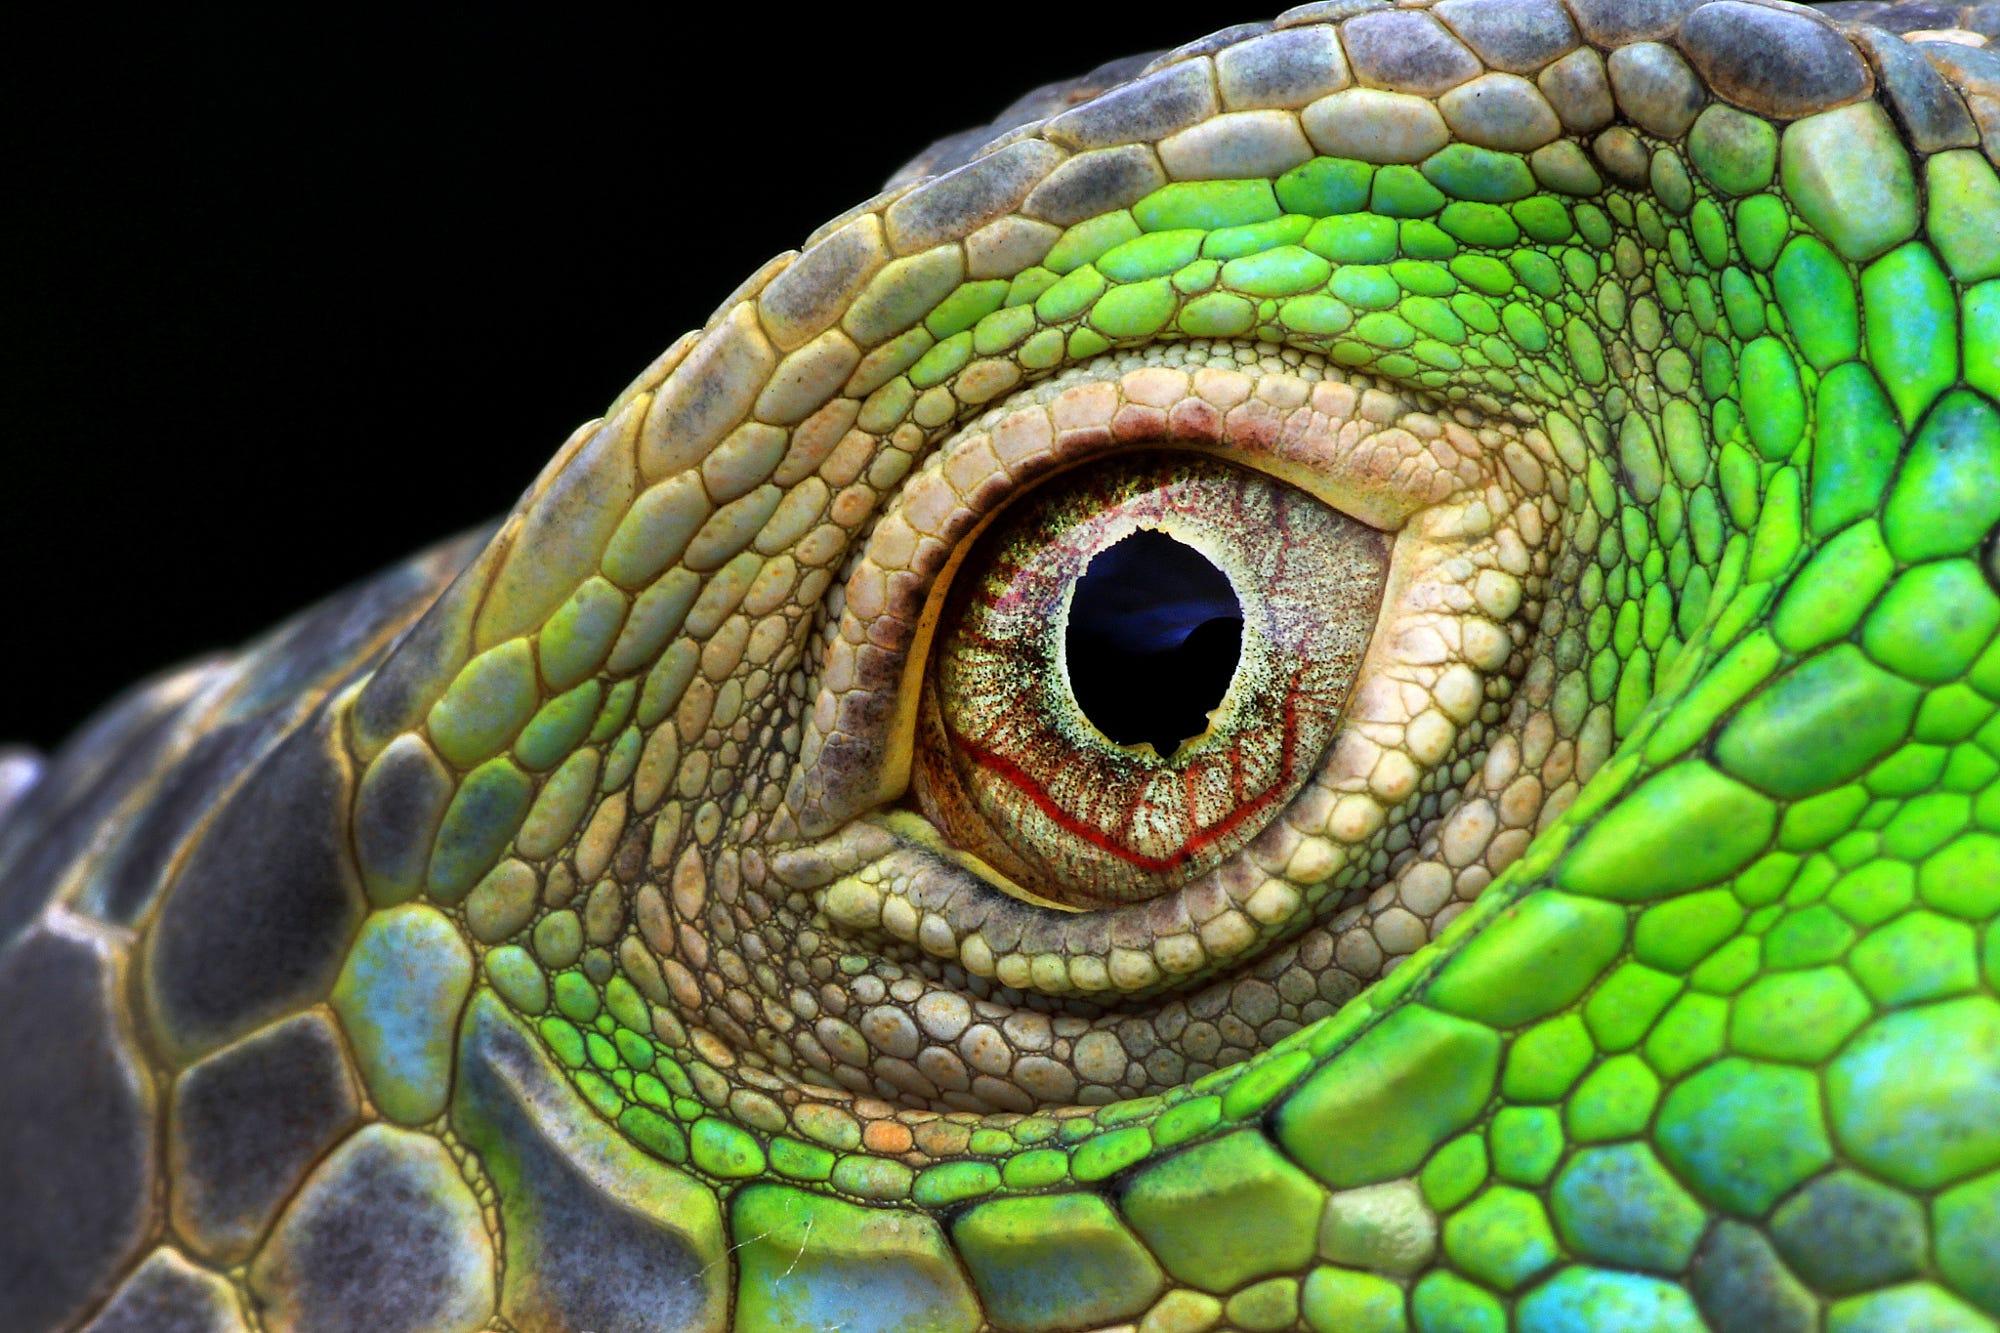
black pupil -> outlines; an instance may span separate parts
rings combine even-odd
[[[1097,554],[1075,585],[1065,640],[1071,689],[1081,711],[1104,735],[1124,746],[1149,741],[1161,756],[1171,756],[1184,741],[1198,736],[1208,727],[1208,714],[1220,703],[1237,669],[1242,631],[1242,609],[1226,576],[1197,550],[1158,530],[1140,529]]]

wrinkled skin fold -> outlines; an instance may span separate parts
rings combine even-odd
[[[755,273],[561,449],[512,515],[297,617],[261,643],[139,686],[52,757],[0,760],[0,1052],[0,1325],[22,1329],[1784,1329],[1992,1328],[2000,1298],[2000,5],[1641,0],[1333,0],[1030,95],[993,126],[938,142],[883,192]],[[1171,756],[1105,738],[1068,695],[1061,618],[1089,553],[1138,526],[1191,543],[1237,591],[1241,664],[1203,732]]]

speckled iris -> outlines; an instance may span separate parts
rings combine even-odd
[[[1092,469],[1033,495],[983,539],[956,587],[933,664],[934,685],[925,714],[919,798],[950,833],[1041,895],[1073,907],[1146,898],[1215,866],[1255,835],[1312,770],[1333,737],[1371,631],[1387,562],[1387,538],[1266,474],[1195,455],[1146,453]],[[1107,620],[1128,647],[1168,642],[1190,620],[1195,630],[1238,602],[1241,640],[1218,700],[1181,698],[1200,713],[1128,744],[1103,729],[1077,695],[1067,655],[1094,630],[1077,624],[1079,596],[1086,615]],[[1187,553],[1154,557],[1151,591],[1119,553],[1133,540]],[[1099,588],[1087,573],[1108,557],[1123,593]]]

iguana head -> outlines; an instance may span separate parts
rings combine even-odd
[[[1320,1328],[1968,1326],[2000,1307],[2000,653],[1991,541],[2000,506],[2000,59],[1974,32],[1890,36],[1902,9],[1666,0],[1334,0],[1193,43],[921,160],[932,171],[840,216],[750,277],[565,446],[484,549],[380,666],[328,709],[366,913],[331,991],[379,1115],[470,1149],[504,1253],[500,1306],[517,1327],[611,1325],[658,1300],[688,1327]],[[630,1235],[566,1230],[553,1160],[638,1218]],[[271,1015],[203,1026],[156,998],[151,1029],[172,1060],[191,1061]],[[652,1279],[616,1277],[645,1244]]]
[[[1704,342],[1667,254],[1667,210],[1614,193],[1527,79],[1486,73],[1458,99],[1358,87],[1333,26],[1284,28],[1217,59],[1191,55],[852,219],[775,265],[566,450],[484,556],[351,705],[358,847],[374,901],[448,904],[520,984],[597,1007],[628,991],[639,1028],[731,1092],[776,1101],[766,1130],[802,1134],[790,1107],[848,1121],[913,1157],[958,1158],[985,1115],[1062,1114],[1167,1090],[1239,1063],[1344,1003],[1464,909],[1608,758],[1618,704],[1557,656],[1613,605],[1651,608],[1647,656],[1680,648],[1667,552],[1711,587],[1729,536],[1689,378]],[[1078,703],[1074,595],[1097,558],[1142,531],[1216,572],[1244,629],[1177,752],[1109,737]],[[1653,500],[1696,471],[1665,541],[1587,503],[1619,485],[1591,450],[1603,398],[1614,397],[1635,483]],[[1496,96],[1537,110],[1483,137],[1540,140],[1541,160],[1586,198],[1540,187],[1527,155],[1453,141],[1445,110],[1484,128]],[[1664,357],[1686,397],[1654,390],[1650,419],[1612,375],[1651,373]],[[1389,26],[1447,39],[1434,18],[1388,13]],[[1389,134],[1383,164],[1346,155]],[[1129,596],[1173,606],[1134,572]],[[1600,643],[1602,685],[1625,664]],[[1628,726],[1647,693],[1624,688]]]

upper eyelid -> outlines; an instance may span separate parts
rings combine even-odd
[[[1028,482],[1120,444],[1180,444],[1213,449],[1291,482],[1370,525],[1393,531],[1440,502],[1499,478],[1503,452],[1471,427],[1416,410],[1408,400],[1301,356],[1281,369],[1148,366],[1094,378],[1076,371],[1015,396],[953,437],[894,497],[849,576],[786,803],[804,837],[819,837],[901,792],[909,774],[918,682],[941,581],[975,529]],[[1531,452],[1553,466],[1552,452],[1540,441]]]

